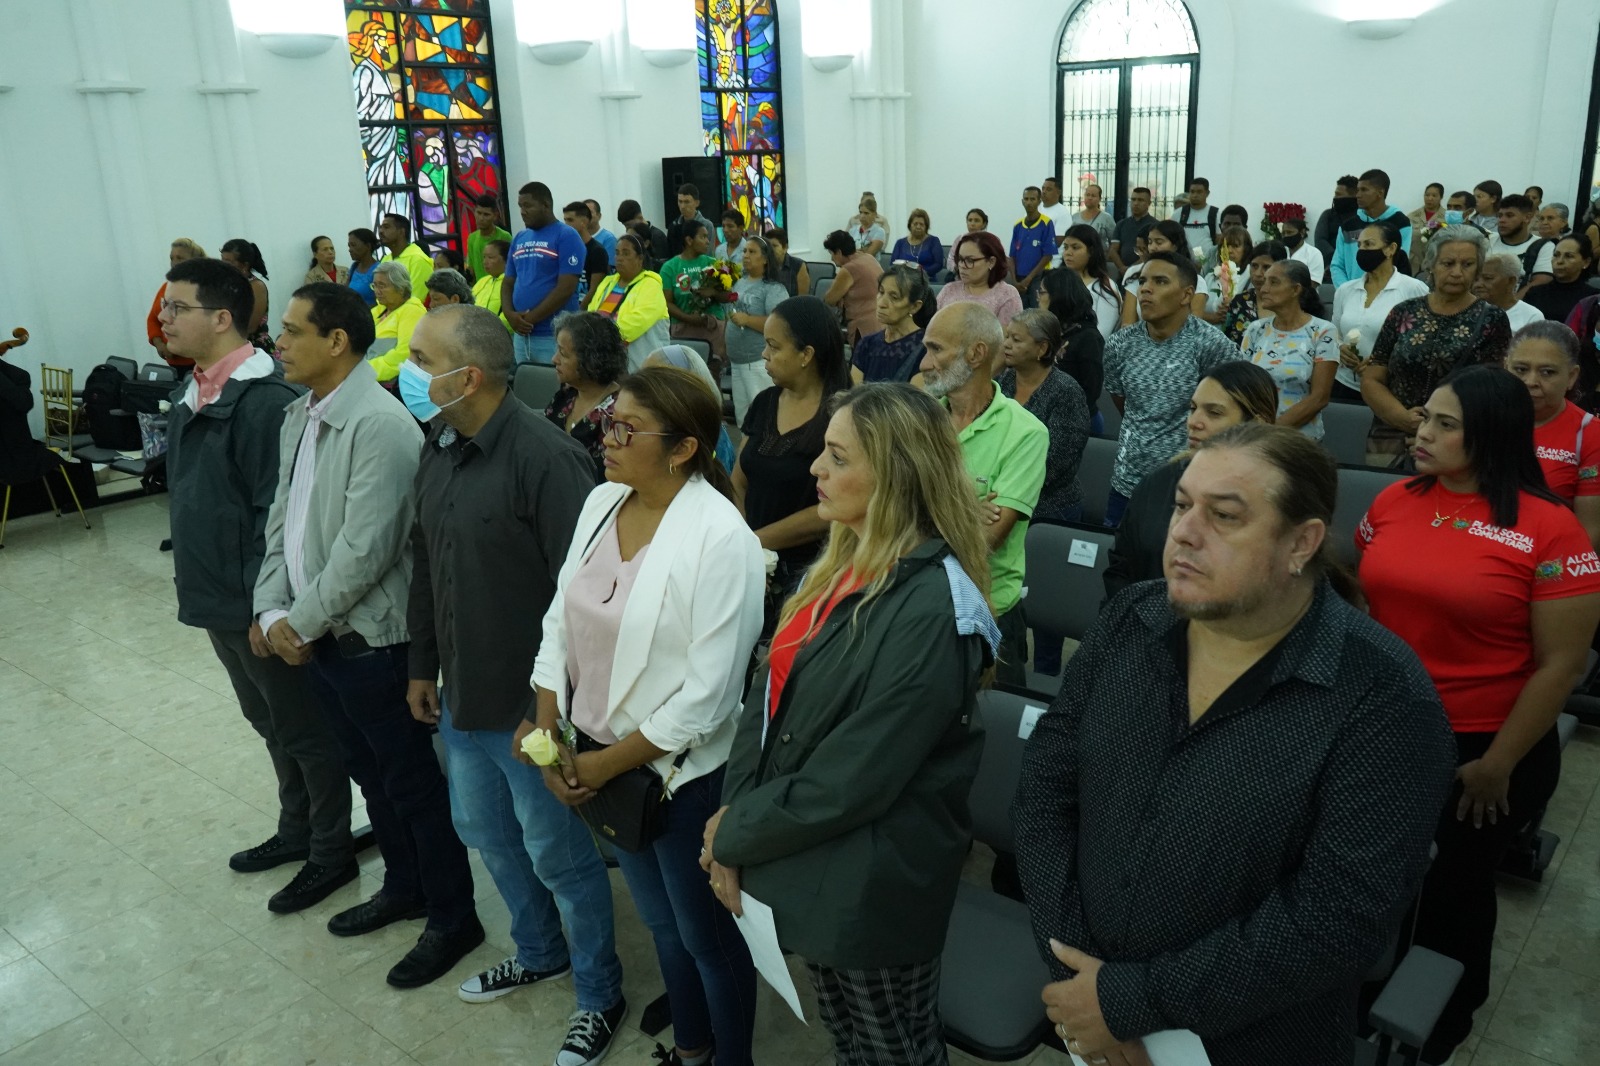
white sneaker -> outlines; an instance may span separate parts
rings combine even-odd
[[[570,964],[562,968],[545,971],[533,971],[523,968],[513,956],[491,969],[468,978],[459,985],[459,997],[466,1002],[488,1002],[509,994],[522,987],[561,977],[571,972]]]

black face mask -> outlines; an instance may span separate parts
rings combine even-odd
[[[1343,197],[1337,196],[1333,198],[1332,205],[1335,212],[1348,214],[1353,213],[1357,210],[1358,206],[1357,198],[1353,196]]]
[[[1284,244],[1291,249],[1297,248],[1303,242],[1304,238],[1303,234],[1291,234],[1285,233],[1282,238]]]
[[[1384,252],[1380,249],[1357,249],[1356,260],[1358,268],[1364,272],[1371,272],[1382,266],[1385,261]]]

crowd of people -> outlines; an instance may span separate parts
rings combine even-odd
[[[1564,227],[1570,212],[1482,183],[1471,202],[1433,185],[1411,215],[1389,204],[1386,174],[1340,178],[1331,210],[1253,240],[1243,207],[1216,207],[1202,178],[1166,220],[1142,187],[1118,221],[1093,185],[1070,211],[1057,178],[1027,188],[1008,244],[976,208],[948,249],[919,209],[896,241],[873,196],[823,242],[834,272],[816,291],[784,232],[727,211],[714,227],[687,184],[664,230],[627,199],[610,234],[594,201],[557,202],[539,181],[520,187],[515,235],[485,199],[465,251],[422,248],[401,215],[348,234],[348,267],[325,235],[271,330],[265,264],[253,243],[229,240],[219,261],[180,239],[150,314],[150,344],[182,373],[166,433],[179,620],[205,629],[275,767],[282,808],[273,835],[229,860],[242,873],[299,864],[268,908],[299,912],[355,879],[348,779],[360,785],[386,871],[379,893],[327,921],[337,937],[425,920],[388,982],[403,989],[439,980],[483,940],[465,848],[477,849],[511,915],[515,954],[458,986],[477,1003],[571,974],[576,1006],[556,1066],[599,1063],[626,1017],[602,838],[651,934],[672,1010],[671,1065],[751,1062],[756,971],[734,921],[745,891],[773,907],[780,942],[803,957],[840,1064],[943,1064],[938,964],[971,834],[966,802],[982,748],[978,688],[1063,671],[1064,636],[1029,626],[1024,578],[1029,524],[1084,519],[1083,451],[1114,405],[1121,422],[1104,523],[1117,528],[1100,622],[1066,663],[1059,696],[1034,729],[1015,803],[1017,876],[1053,979],[1041,992],[1061,1039],[1087,1062],[1138,1066],[1147,1034],[1192,1028],[1216,1064],[1347,1062],[1359,982],[1414,907],[1416,938],[1468,967],[1422,1059],[1447,1062],[1487,995],[1496,865],[1560,772],[1553,725],[1600,622],[1600,446],[1592,238]],[[1405,478],[1379,496],[1359,528],[1360,574],[1341,570],[1328,543],[1338,471],[1320,442],[1331,402],[1369,404]],[[560,388],[541,413],[509,389],[520,364],[552,365]]]

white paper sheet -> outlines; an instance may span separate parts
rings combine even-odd
[[[1153,1066],[1210,1066],[1210,1061],[1200,1038],[1190,1030],[1172,1030],[1152,1034],[1143,1038],[1144,1046]],[[1071,1054],[1073,1066],[1089,1066],[1079,1055]]]
[[[796,987],[791,976],[776,934],[775,921],[772,909],[746,892],[741,892],[742,915],[735,919],[749,947],[755,967],[765,980],[783,999],[802,1022],[806,1023]]]

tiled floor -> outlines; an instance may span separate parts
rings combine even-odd
[[[0,554],[0,1064],[239,1064],[540,1063],[552,1060],[571,1002],[570,985],[534,989],[488,1005],[465,1005],[453,993],[458,979],[509,954],[508,919],[488,876],[474,859],[480,908],[490,939],[451,978],[409,993],[389,989],[382,977],[419,931],[412,923],[353,940],[336,940],[322,928],[327,916],[376,890],[376,853],[367,853],[363,879],[304,915],[273,916],[264,902],[292,871],[245,876],[227,870],[226,855],[271,833],[275,803],[270,764],[235,706],[227,681],[202,634],[176,623],[170,559],[155,548],[166,532],[166,500],[159,496],[95,510],[92,532],[47,515],[13,521]],[[1494,1009],[1482,1012],[1474,1056],[1458,1057],[1461,1066],[1593,1066],[1600,1061],[1600,806],[1590,807],[1600,776],[1600,732],[1583,730],[1567,753],[1563,780],[1547,824],[1566,839],[1543,886],[1503,885]],[[759,1027],[759,1060],[784,1066],[828,1062],[827,1044],[815,1025],[803,1029],[764,988]],[[620,880],[614,883],[628,1000],[640,1008],[661,990],[652,950]],[[654,1042],[631,1025],[610,1063],[644,1066]],[[1058,1066],[1065,1058],[1044,1050],[1031,1061]]]

